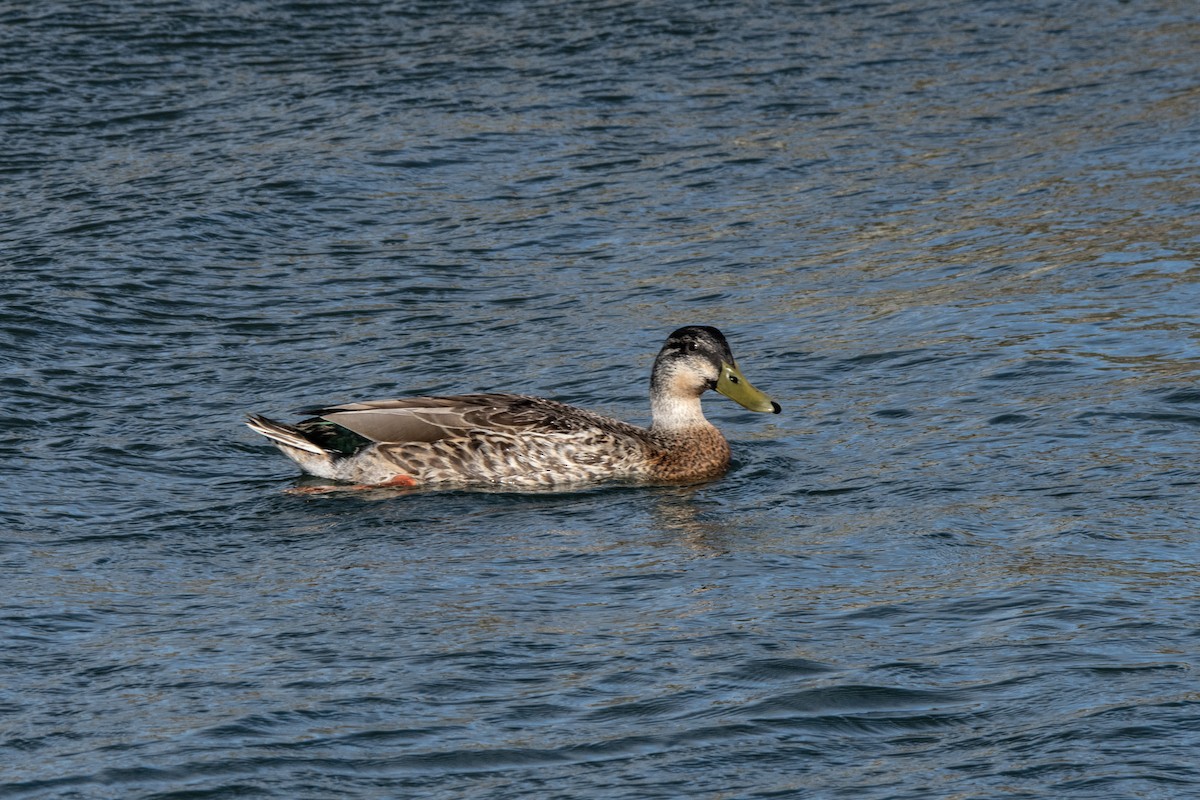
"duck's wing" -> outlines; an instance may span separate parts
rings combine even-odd
[[[596,428],[611,431],[631,426],[556,401],[514,394],[489,393],[451,396],[433,396],[362,402],[307,410],[314,418],[334,423],[375,442],[426,442],[465,437],[473,432],[542,433],[567,433]]]

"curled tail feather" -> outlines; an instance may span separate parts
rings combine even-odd
[[[275,421],[257,414],[252,414],[247,416],[246,425],[256,432],[266,437],[281,446],[298,450],[328,459],[332,456],[331,452],[310,441],[298,428]]]

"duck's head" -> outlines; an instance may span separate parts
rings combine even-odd
[[[675,331],[670,335],[655,360],[651,382],[653,397],[698,399],[705,390],[713,389],[752,411],[780,413],[781,407],[766,395],[752,386],[738,368],[725,338],[718,329],[708,326],[686,326]]]

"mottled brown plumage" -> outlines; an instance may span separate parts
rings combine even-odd
[[[779,406],[751,386],[737,368],[724,337],[713,327],[689,326],[673,332],[657,357],[651,377],[652,427],[643,428],[545,398],[499,393],[410,398],[347,404],[313,410],[310,418],[291,426],[253,414],[246,424],[269,439],[310,474],[360,485],[481,485],[528,489],[611,480],[646,482],[690,482],[717,477],[727,469],[731,453],[725,438],[703,417],[699,396],[713,387],[751,410],[779,412]]]

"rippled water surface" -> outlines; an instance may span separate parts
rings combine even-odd
[[[1199,660],[1200,221],[1200,27],[1193,2],[904,2],[290,3],[0,3],[0,382],[6,435],[0,438],[0,798],[1170,798],[1200,796]],[[691,322],[722,327],[748,376],[785,406],[781,417],[751,415],[714,394],[705,405],[736,451],[730,475],[709,485],[546,494],[435,492],[295,496],[296,469],[240,423],[244,414],[403,394],[503,389],[543,394],[644,423],[649,363],[669,330]]]

